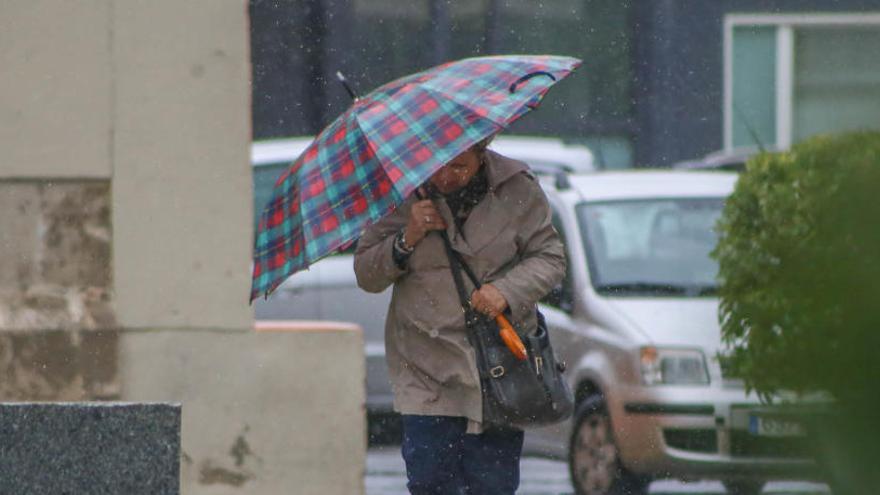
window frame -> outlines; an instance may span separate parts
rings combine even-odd
[[[880,27],[880,12],[851,12],[845,13],[777,14],[728,14],[724,16],[723,31],[723,149],[729,152],[733,150],[733,37],[734,29],[738,27],[776,26],[776,86],[775,90],[776,112],[776,139],[775,148],[782,150],[788,149],[792,143],[794,108],[793,109],[795,57],[794,34],[796,29],[808,26],[837,27],[863,26]]]

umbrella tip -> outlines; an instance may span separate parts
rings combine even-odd
[[[341,71],[337,71],[336,76],[339,81],[343,86],[353,101],[358,101],[359,97],[349,84],[347,80]]]

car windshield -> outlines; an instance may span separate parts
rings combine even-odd
[[[619,296],[672,296],[681,297],[710,296],[716,293],[717,262],[708,255],[716,246],[717,234],[714,228],[723,208],[723,198],[683,198],[677,199],[629,200],[581,203],[577,209],[594,288],[601,294]]]

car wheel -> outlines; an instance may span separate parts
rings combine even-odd
[[[646,494],[650,480],[631,473],[622,465],[614,439],[613,431],[604,401],[601,396],[594,396],[587,399],[580,405],[576,414],[569,446],[569,468],[571,480],[577,495],[639,495]]]
[[[735,495],[757,495],[762,493],[765,482],[763,481],[749,480],[738,480],[734,481],[724,481],[722,482],[728,494]]]

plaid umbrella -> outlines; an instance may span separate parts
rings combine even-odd
[[[265,207],[256,233],[251,298],[269,294],[290,275],[358,238],[366,228],[390,212],[447,162],[479,141],[501,130],[536,106],[554,83],[565,77],[580,65],[580,60],[568,57],[543,56],[503,56],[471,58],[445,64],[393,81],[356,100],[352,106],[322,131],[305,151],[277,180],[271,198]]]

